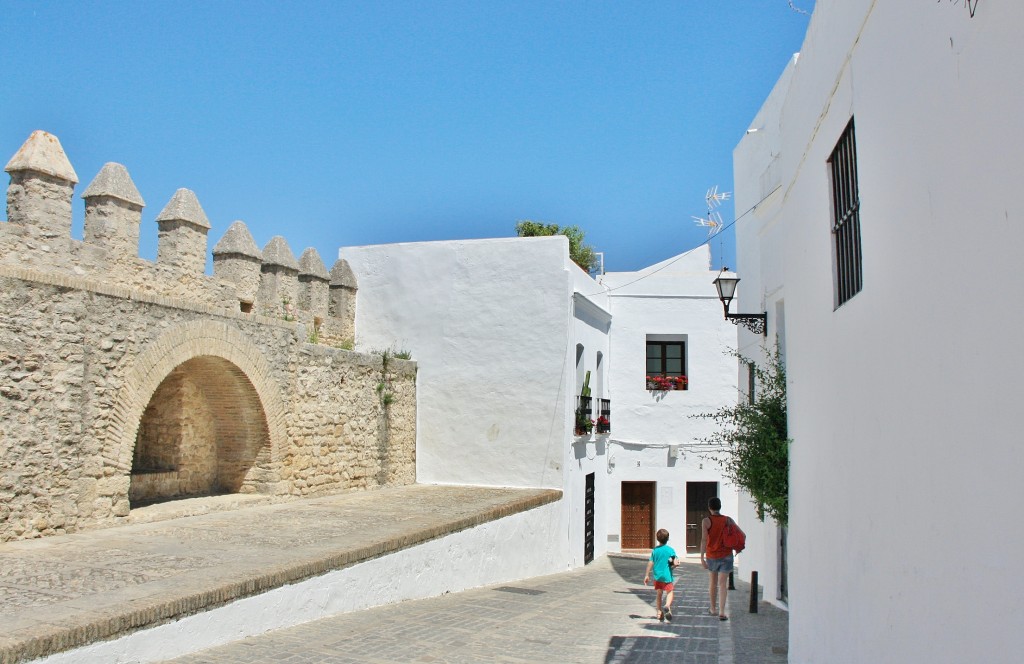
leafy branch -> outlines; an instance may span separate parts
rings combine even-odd
[[[702,441],[706,448],[704,457],[719,463],[726,478],[750,494],[755,503],[782,525],[788,523],[788,502],[789,446],[791,442],[788,437],[785,369],[777,347],[770,351],[763,367],[733,350],[734,355],[747,364],[754,373],[756,389],[752,399],[750,394],[737,405],[722,407],[717,412],[700,414],[693,416],[712,420],[720,428]]]

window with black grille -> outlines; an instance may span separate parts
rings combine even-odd
[[[854,124],[852,117],[828,160],[831,173],[832,197],[833,204],[832,223],[835,308],[840,307],[862,289],[862,273],[857,165]]]

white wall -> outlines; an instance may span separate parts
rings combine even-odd
[[[784,359],[786,351],[785,320],[785,281],[784,244],[787,239],[785,217],[781,212],[785,198],[781,168],[783,149],[779,128],[779,119],[799,57],[795,55],[788,64],[759,112],[750,123],[751,132],[746,134],[734,151],[734,203],[738,214],[750,211],[736,226],[738,274],[741,278],[736,300],[732,304],[733,312],[767,312],[768,336],[757,335],[741,327],[739,331],[739,347],[742,355],[763,365],[776,343]],[[740,524],[747,534],[747,548],[743,555],[745,565],[758,571],[764,599],[779,606],[787,606],[782,597],[781,576],[780,528],[769,516],[763,522],[744,493],[741,498]],[[748,392],[748,371],[740,365],[738,378],[741,391]]]
[[[417,243],[342,248],[338,255],[348,261],[358,281],[356,332],[360,350],[391,347],[410,350],[418,364],[417,477],[419,482],[560,488],[564,491],[562,541],[567,543],[567,564],[575,567],[584,563],[585,475],[594,472],[597,497],[607,492],[603,444],[573,441],[574,404],[587,369],[592,372],[591,387],[597,387],[597,352],[607,359],[611,317],[602,288],[569,259],[567,238],[548,237]],[[596,501],[595,556],[605,554],[607,537],[602,501]],[[581,366],[576,366],[576,344],[584,346]]]
[[[358,281],[356,330],[358,347],[363,350],[393,346],[411,351],[418,364],[417,474],[419,482],[561,488],[567,451],[566,428],[571,407],[572,385],[567,383],[570,334],[568,315],[571,286],[565,263],[569,246],[564,236],[399,244],[341,248],[339,255],[348,261]]]
[[[713,282],[717,273],[710,270],[710,251],[705,245],[684,256],[677,256],[638,272],[610,273],[603,277],[614,319],[610,353],[613,424],[608,443],[607,473],[610,483],[607,495],[608,533],[615,540],[609,544],[610,550],[621,551],[621,482],[626,481],[656,481],[656,527],[669,529],[673,546],[682,553],[686,547],[686,482],[718,482],[725,513],[735,514],[738,507],[736,489],[724,482],[718,464],[699,454],[700,441],[715,429],[711,421],[692,417],[736,402],[736,359],[727,352],[737,346],[736,326],[726,321]],[[686,335],[689,390],[654,392],[646,390],[646,342],[648,334]],[[683,456],[674,460],[669,454],[669,445],[679,445]]]
[[[1024,89],[1017,84],[1024,3],[978,3],[972,19],[963,4],[819,0],[777,122],[781,189],[776,216],[786,224],[780,246],[760,248],[783,265],[791,437],[790,578],[790,662],[903,662],[1018,661],[1024,648],[1024,585],[1016,565],[1024,536],[1011,519],[1024,502],[1020,473],[1024,460],[1015,414],[1023,362],[1011,336],[1024,324],[1024,310],[1013,306],[1024,291],[1019,255],[1024,242],[1024,205],[1020,196],[1020,118],[1024,116]],[[837,310],[833,307],[828,158],[851,115],[856,117],[864,289]],[[739,235],[741,262],[745,243],[759,244],[759,238]]]

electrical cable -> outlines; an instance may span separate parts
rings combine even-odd
[[[776,186],[773,190],[766,195],[747,210],[730,222],[724,226],[714,235],[708,238],[704,241],[688,250],[656,269],[643,275],[632,281],[613,288],[605,287],[604,291],[583,295],[589,297],[612,292],[639,282],[657,273],[684,258],[697,249],[710,243],[714,238],[719,236],[721,233],[735,225],[738,221],[754,211],[757,207],[778,190],[781,186]]]

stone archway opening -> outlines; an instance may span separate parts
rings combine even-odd
[[[231,362],[221,357],[199,356],[188,360],[174,368],[157,387],[144,410],[137,431],[132,461],[129,501],[132,508],[178,499],[236,493],[253,493],[257,491],[255,478],[260,467],[267,465],[270,457],[270,438],[266,415],[257,392],[244,372]]]

